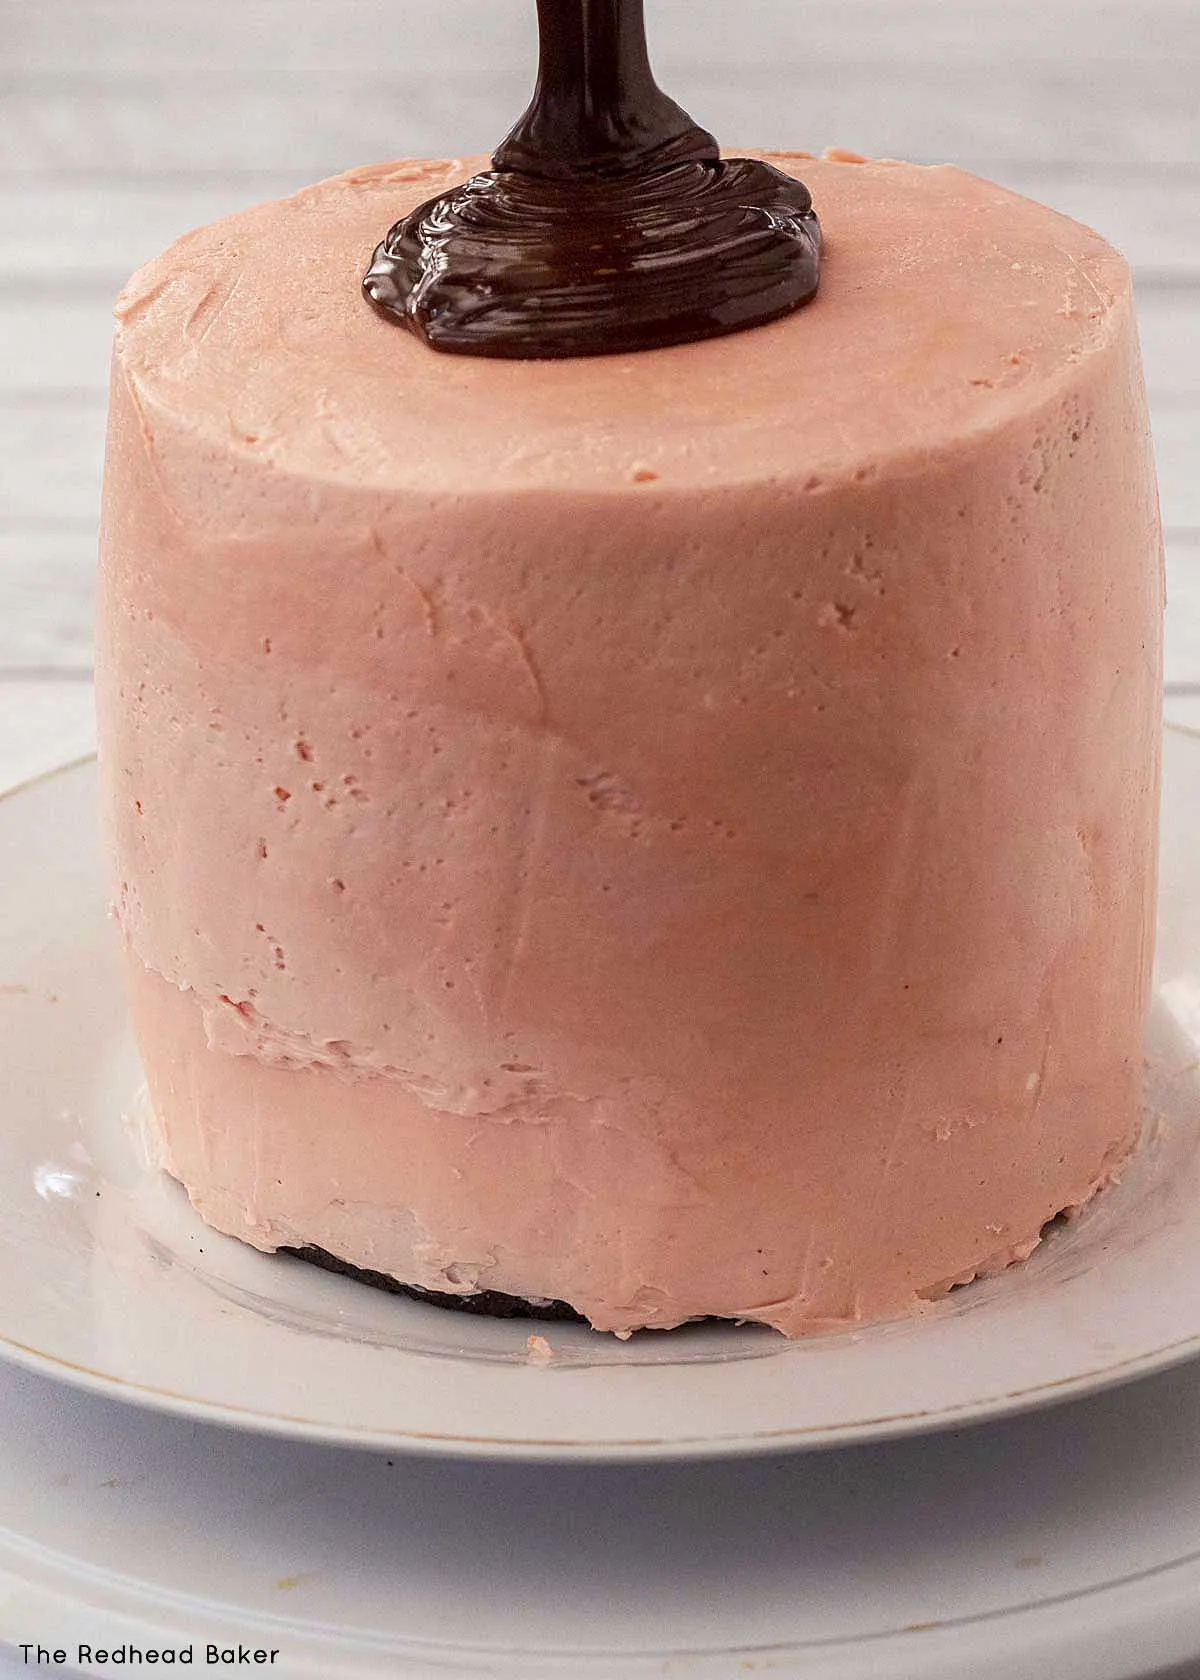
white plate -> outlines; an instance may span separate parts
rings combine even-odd
[[[124,1020],[114,936],[105,914],[96,860],[94,766],[82,763],[27,786],[0,804],[3,922],[0,932],[0,1060],[7,1086],[0,1137],[0,1353],[37,1371],[163,1410],[306,1439],[482,1457],[633,1460],[764,1453],[931,1431],[1065,1400],[1175,1364],[1200,1350],[1200,880],[1193,864],[1200,827],[1200,738],[1167,732],[1160,949],[1151,1045],[1151,1109],[1144,1146],[1122,1182],[1073,1226],[1054,1231],[1030,1261],[927,1310],[919,1319],[789,1344],[765,1329],[702,1326],[620,1342],[575,1326],[480,1320],[384,1295],[286,1258],[264,1256],[202,1227],[176,1185],[145,1170],[135,1134],[140,1074]],[[526,1337],[543,1333],[554,1352],[549,1366],[530,1363]]]
[[[75,1653],[76,1642],[195,1645],[194,1674],[247,1672],[204,1663],[206,1643],[277,1648],[281,1680],[771,1680],[1154,1680],[1200,1652],[1200,1361],[1117,1392],[983,1428],[833,1452],[727,1462],[633,1466],[459,1463],[262,1439],[112,1403],[0,1366],[0,1644],[34,1640]]]

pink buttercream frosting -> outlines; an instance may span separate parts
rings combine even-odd
[[[704,1313],[765,1321],[789,1334],[901,1312],[1028,1252],[1044,1222],[1105,1183],[1134,1140],[1153,921],[1162,587],[1157,502],[1127,270],[1094,232],[958,170],[824,159],[803,162],[828,240],[820,297],[786,321],[699,345],[577,362],[511,363],[440,357],[374,315],[357,294],[363,262],[389,222],[479,163],[398,163],[354,172],[188,235],[132,279],[119,304],[104,518],[99,677],[107,810],[142,1053],[170,1165],[209,1221],[264,1248],[309,1244],[424,1287],[566,1299],[604,1330],[673,1325]]]

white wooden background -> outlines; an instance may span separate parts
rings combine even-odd
[[[11,745],[35,727],[68,751],[89,736],[90,616],[111,297],[130,270],[187,227],[366,160],[392,155],[488,150],[524,106],[533,64],[532,0],[0,0],[0,737]],[[1168,711],[1181,722],[1200,719],[1200,0],[647,0],[657,64],[664,85],[726,141],[818,149],[833,143],[880,155],[960,162],[1088,221],[1123,247],[1135,265],[1169,540]]]

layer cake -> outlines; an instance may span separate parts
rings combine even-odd
[[[826,235],[822,290],[800,313],[730,337],[625,355],[517,363],[438,356],[361,305],[356,278],[386,222],[484,162],[399,162],[356,171],[190,234],[134,276],[119,302],[105,494],[98,686],[115,894],[162,1158],[209,1223],[264,1249],[310,1247],[426,1290],[566,1302],[599,1329],[622,1333],[712,1315],[765,1322],[790,1336],[900,1314],[1029,1253],[1048,1219],[1083,1203],[1118,1170],[1136,1135],[1154,904],[1163,585],[1157,503],[1128,271],[1104,240],[1062,216],[953,168],[771,155],[811,187]]]

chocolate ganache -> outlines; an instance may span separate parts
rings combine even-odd
[[[493,169],[422,205],[393,226],[377,249],[362,286],[366,297],[380,312],[412,329],[435,350],[483,356],[534,359],[608,354],[690,342],[762,324],[788,313],[812,297],[818,285],[820,229],[806,186],[759,160],[721,160],[717,142],[657,87],[648,59],[643,0],[538,0],[540,63],[534,101],[493,157]]]

